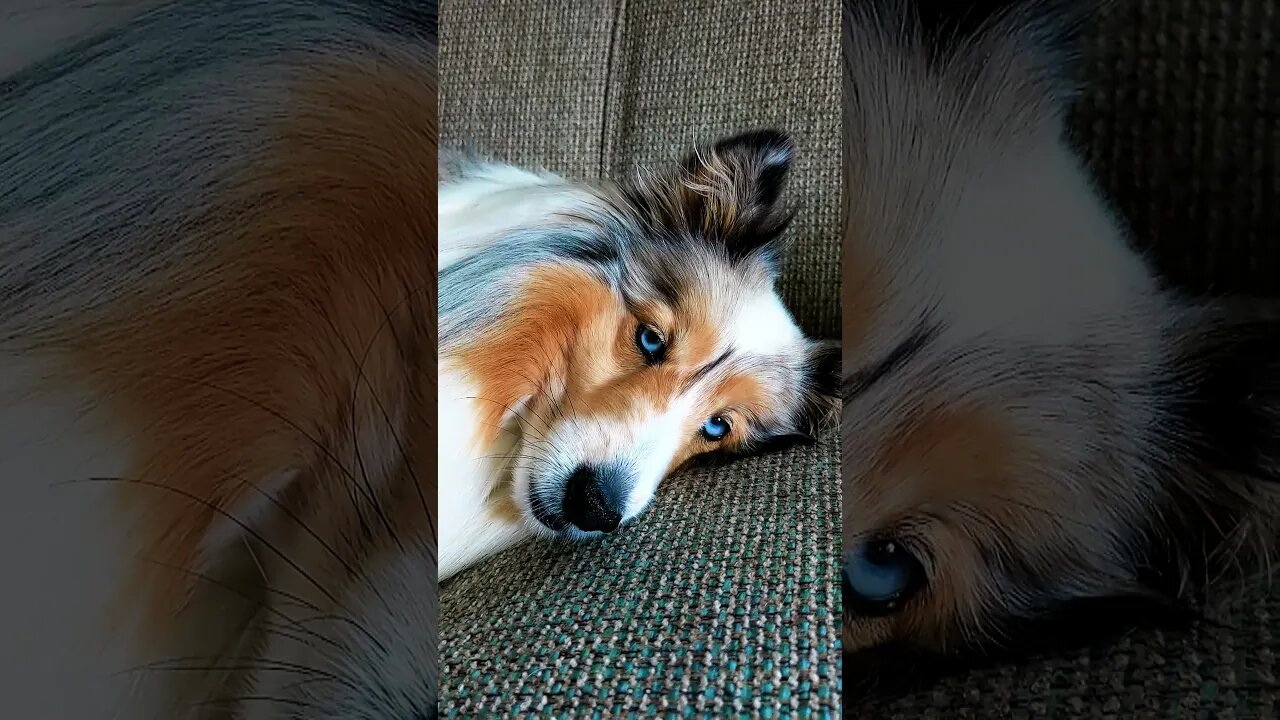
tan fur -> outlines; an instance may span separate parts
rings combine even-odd
[[[546,384],[565,375],[565,350],[581,341],[596,347],[610,348],[614,342],[610,331],[617,327],[614,318],[618,312],[612,292],[598,280],[583,271],[571,268],[552,268],[533,272],[525,284],[525,290],[502,321],[456,353],[477,386],[476,406],[480,417],[478,441],[485,446],[491,445],[501,429],[501,420],[525,398],[546,392]]]
[[[924,603],[912,604],[889,620],[854,619],[845,625],[844,646],[849,652],[873,644],[888,636],[905,634],[928,637],[930,642],[945,645],[953,640],[938,629],[936,618],[959,614],[972,615],[983,611],[978,604],[985,589],[980,586],[984,570],[970,538],[981,531],[982,519],[955,509],[975,506],[1000,513],[990,521],[1009,527],[1021,521],[1018,507],[1000,505],[998,501],[1024,491],[1036,492],[1041,486],[1033,480],[1034,464],[1028,462],[1011,422],[999,409],[934,406],[917,417],[906,419],[880,443],[870,471],[861,475],[846,502],[845,523],[847,529],[896,527],[905,521],[926,517],[925,525],[913,525],[912,533],[930,538],[925,559],[933,591]]]

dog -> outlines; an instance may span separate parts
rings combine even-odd
[[[1076,85],[1071,73],[1074,42],[1089,20],[1090,3],[1033,0],[962,3],[845,0],[843,12],[845,166],[842,423],[845,666],[850,688],[899,692],[902,678],[933,677],[921,668],[955,668],[1094,639],[1144,623],[1193,620],[1208,590],[1265,567],[1274,540],[1277,473],[1280,463],[1280,324],[1240,302],[1188,296],[1167,286],[1138,252],[1065,138],[1064,118]]]
[[[435,528],[437,139],[435,3],[319,0],[143,1],[28,3],[0,14],[0,298],[0,498],[6,590],[0,608],[6,714],[10,717],[176,719],[437,717]]]
[[[458,152],[446,156],[440,188],[440,578],[444,580],[488,555],[535,536],[576,540],[599,537],[631,523],[652,503],[658,484],[692,459],[761,452],[808,440],[836,415],[839,353],[836,344],[806,339],[775,290],[789,214],[778,202],[794,152],[792,139],[777,130],[755,130],[701,146],[670,167],[644,170],[618,182],[575,182]]]

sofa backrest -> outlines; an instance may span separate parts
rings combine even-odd
[[[1280,0],[1115,0],[1100,17],[1095,31],[1089,34],[1081,71],[1085,85],[1071,118],[1074,137],[1113,204],[1128,221],[1135,245],[1146,251],[1170,282],[1192,292],[1275,294],[1280,288]]]

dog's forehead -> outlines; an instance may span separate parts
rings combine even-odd
[[[862,208],[880,207],[890,200],[876,200],[877,193],[892,193],[899,204],[904,197],[915,199],[895,213],[858,213],[848,229],[845,242],[844,319],[848,356],[885,350],[927,317],[944,334],[963,340],[978,338],[1043,345],[1066,343],[1097,318],[1116,315],[1137,297],[1156,293],[1154,277],[1140,255],[1133,253],[1108,208],[1096,201],[1089,182],[1060,138],[1046,136],[1039,141],[1021,144],[1016,153],[996,145],[973,158],[928,172],[912,172],[909,177],[868,177],[854,185],[855,203]]]
[[[724,345],[735,354],[751,357],[776,357],[800,352],[803,347],[803,334],[776,292],[771,288],[750,294],[740,299],[732,316],[726,319],[723,334]]]
[[[729,351],[742,357],[783,355],[803,351],[803,333],[778,294],[768,268],[759,262],[750,260],[732,261],[710,244],[693,239],[678,247],[650,246],[637,255],[644,262],[637,275],[641,291],[667,307],[684,330],[713,335],[699,339],[699,345],[718,354]]]

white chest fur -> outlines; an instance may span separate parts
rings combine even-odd
[[[502,430],[493,446],[485,447],[476,440],[484,434],[479,419],[476,392],[460,369],[442,361],[439,376],[439,459],[438,464],[439,502],[439,577],[442,581],[480,559],[532,537],[532,531],[523,521],[514,519],[491,499],[494,489],[504,482],[510,457],[517,440],[512,429]]]

